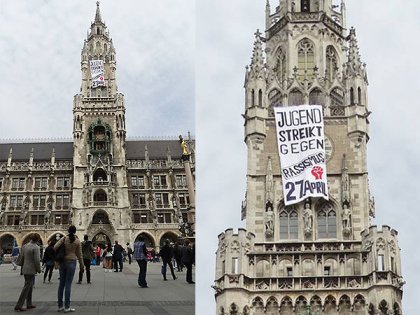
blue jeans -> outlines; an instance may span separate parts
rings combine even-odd
[[[75,272],[76,266],[76,260],[72,261],[65,261],[61,263],[59,267],[60,281],[58,289],[58,306],[59,308],[63,307],[63,291],[65,294],[65,299],[64,308],[70,308],[70,303],[71,287]]]

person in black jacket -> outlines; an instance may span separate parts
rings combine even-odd
[[[177,266],[177,270],[178,272],[182,272],[183,270],[183,265],[181,261],[182,257],[182,246],[179,245],[178,242],[176,242],[174,248],[174,258],[176,262]]]
[[[55,244],[55,240],[53,239],[48,242],[48,246],[45,250],[43,257],[42,262],[45,266],[45,270],[44,274],[43,283],[47,282],[46,281],[47,275],[48,273],[48,282],[51,283],[52,273],[54,268],[55,254],[54,246]]]
[[[123,266],[123,251],[124,251],[123,247],[119,244],[118,245],[118,241],[115,241],[115,243],[113,253],[113,257],[115,272],[118,272],[118,264],[119,266],[119,271],[122,272]]]
[[[167,282],[166,273],[167,265],[169,265],[173,279],[176,280],[177,278],[174,273],[173,264],[172,266],[173,251],[171,247],[170,248],[169,240],[166,240],[163,247],[161,249],[159,253],[159,254],[162,259],[162,274],[165,282],[166,280]]]
[[[188,240],[185,240],[185,245],[182,250],[182,262],[185,266],[187,268],[186,277],[186,281],[191,284],[192,284],[196,283],[192,280],[192,266],[194,262],[194,255],[191,244]]]

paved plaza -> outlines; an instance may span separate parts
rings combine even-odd
[[[76,310],[75,314],[91,315],[95,314],[102,315],[114,314],[127,315],[133,314],[152,315],[195,315],[194,307],[195,285],[189,284],[185,281],[186,270],[180,273],[175,272],[179,279],[173,281],[169,271],[167,275],[168,281],[164,281],[160,272],[162,263],[149,263],[147,277],[149,288],[140,288],[137,283],[139,269],[137,263],[130,264],[125,263],[123,272],[113,273],[105,272],[101,266],[92,266],[92,284],[87,284],[85,276],[82,284],[77,284],[78,276],[77,269],[72,287],[71,304]],[[24,283],[24,278],[20,275],[18,270],[12,271],[12,264],[1,264],[0,269],[0,315],[18,314],[13,310]],[[57,314],[57,306],[58,270],[54,270],[51,284],[43,284],[43,275],[39,274],[36,278],[35,287],[33,293],[33,303],[37,307],[24,313],[27,314]]]

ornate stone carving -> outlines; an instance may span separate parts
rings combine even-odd
[[[263,280],[259,281],[256,285],[257,289],[262,290],[268,290],[269,288],[269,282],[266,280]]]
[[[232,241],[230,248],[231,246],[231,253],[235,253],[239,252],[240,248],[240,245],[238,241],[237,240],[233,240],[235,241]]]

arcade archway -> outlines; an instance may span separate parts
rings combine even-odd
[[[135,241],[137,241],[141,235],[144,239],[144,243],[145,242],[147,248],[155,248],[156,245],[155,242],[154,238],[150,235],[146,233],[142,232],[144,233],[140,233],[136,238]]]
[[[169,243],[173,243],[173,244],[179,241],[179,236],[173,232],[165,232],[160,239],[160,241],[159,243],[161,248],[163,246],[165,241],[168,240],[171,242]]]
[[[13,235],[9,234],[4,234],[0,239],[0,248],[3,252],[5,254],[11,254],[13,247],[16,243],[16,239]]]

